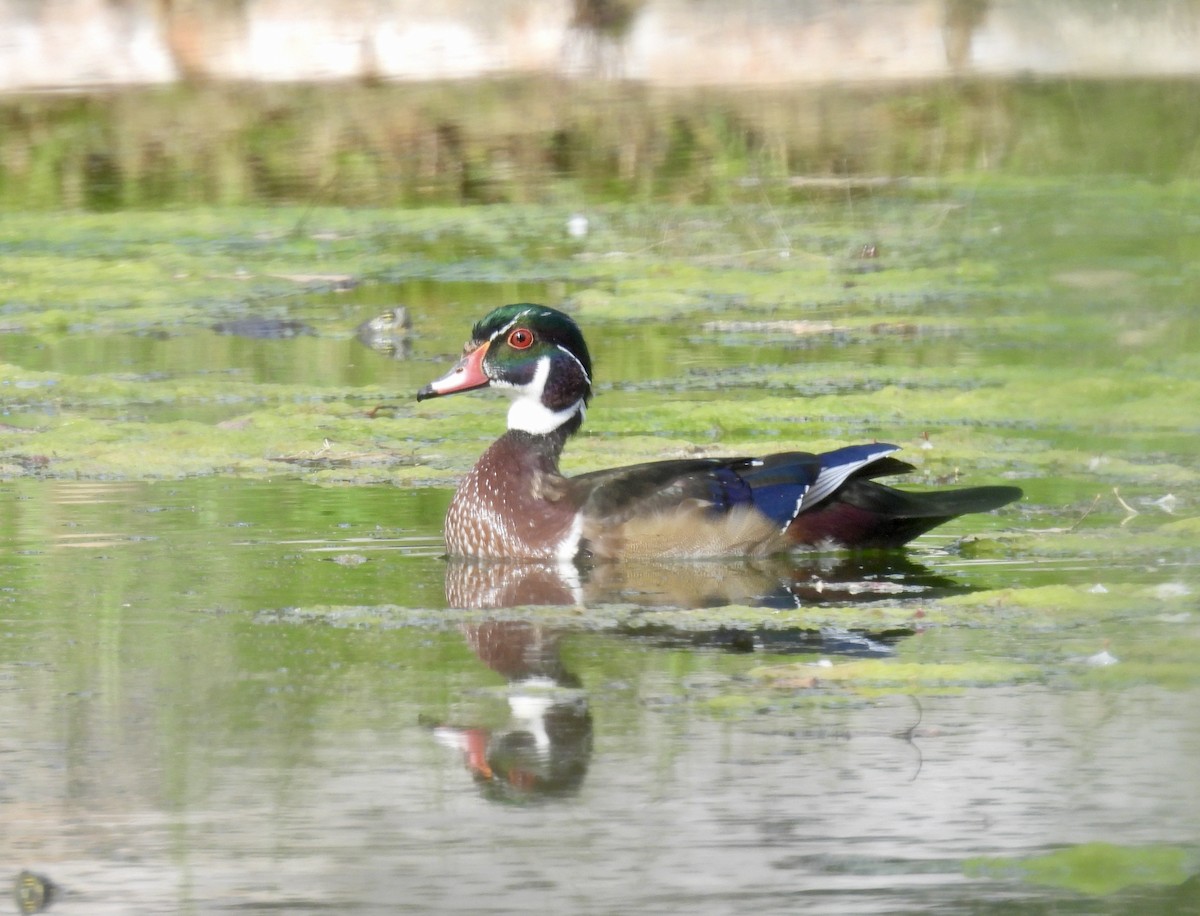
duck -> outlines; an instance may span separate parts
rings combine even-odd
[[[416,392],[418,401],[491,387],[510,396],[506,432],[489,447],[460,482],[449,504],[443,528],[447,555],[453,558],[575,564],[627,560],[684,560],[767,557],[802,549],[895,549],[959,515],[991,511],[1022,498],[1022,490],[1013,486],[984,486],[916,492],[880,484],[878,478],[912,472],[915,467],[893,456],[898,446],[877,442],[847,446],[821,453],[790,451],[758,456],[674,458],[565,476],[558,465],[567,440],[581,429],[593,391],[593,364],[580,326],[564,311],[531,302],[498,307],[475,324],[458,363]]]

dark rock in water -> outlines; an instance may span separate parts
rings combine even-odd
[[[257,339],[288,339],[306,335],[315,335],[315,331],[308,325],[299,321],[288,319],[260,318],[245,318],[218,322],[212,325],[212,331],[222,334]]]
[[[403,306],[398,306],[359,324],[356,330],[356,336],[359,341],[372,349],[399,359],[407,358],[411,350],[411,344],[408,338],[412,327],[412,321],[407,309]]]

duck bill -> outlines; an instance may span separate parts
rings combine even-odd
[[[490,342],[486,342],[464,356],[448,373],[424,386],[417,394],[417,401],[426,399],[480,388],[488,386],[491,380],[485,373],[483,367],[483,360],[488,350]]]

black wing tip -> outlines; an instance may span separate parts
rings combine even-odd
[[[988,509],[980,509],[974,511],[989,511],[989,509],[996,509],[1017,501],[1023,498],[1024,492],[1019,486],[985,486],[970,489],[964,492],[976,494],[980,500],[993,503]]]
[[[1021,499],[1024,494],[1021,488],[1013,486],[979,486],[941,491],[937,490],[906,494],[916,499],[923,515],[943,515],[948,518],[974,513],[993,511]]]

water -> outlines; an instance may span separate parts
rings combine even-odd
[[[0,701],[4,859],[64,884],[63,913],[422,911],[730,912],[752,905],[759,911],[871,912],[935,908],[949,912],[1074,900],[1072,892],[1028,886],[1016,866],[968,867],[978,857],[1025,857],[1119,836],[1123,847],[1194,847],[1200,795],[1187,773],[1200,750],[1200,720],[1178,694],[1156,686],[1079,691],[1060,679],[955,692],[803,701],[790,692],[758,698],[740,715],[723,714],[721,702],[750,668],[788,658],[889,656],[897,639],[954,640],[950,633],[816,633],[739,641],[639,626],[636,615],[608,625],[603,602],[579,625],[503,613],[496,620],[446,610],[439,532],[446,490],[318,487],[297,482],[208,479],[160,483],[12,482],[0,485],[0,514],[9,540],[0,565]],[[990,586],[1091,581],[1094,563],[970,563],[940,550],[936,541],[917,551],[911,568],[847,581],[904,583],[902,601]],[[1168,892],[1125,889],[1101,906],[1175,912]],[[823,570],[833,607],[874,596],[838,590],[828,562]]]

